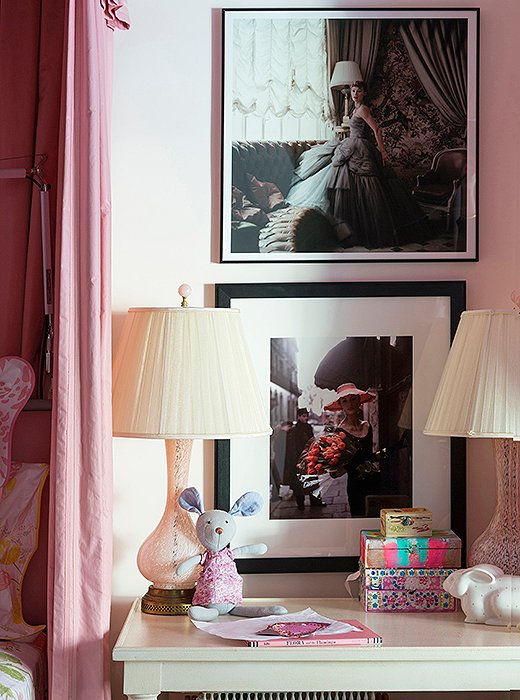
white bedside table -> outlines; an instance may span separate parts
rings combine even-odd
[[[188,618],[147,615],[140,612],[140,600],[135,601],[113,650],[113,660],[124,662],[124,692],[132,700],[154,700],[163,690],[191,693],[207,691],[219,692],[332,691],[411,691],[520,690],[520,632],[508,632],[505,627],[465,624],[461,613],[365,613],[354,599],[332,599],[248,599],[244,603],[283,604],[292,612],[309,607],[326,616],[337,619],[357,619],[382,635],[384,643],[379,647],[365,646],[359,647],[252,648],[207,634],[195,628]]]

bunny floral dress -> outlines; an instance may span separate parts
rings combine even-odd
[[[238,573],[231,548],[227,547],[220,551],[214,552],[206,550],[202,556],[202,572],[197,582],[192,604],[206,606],[211,604],[226,603],[236,604],[242,602],[242,591],[243,579]]]

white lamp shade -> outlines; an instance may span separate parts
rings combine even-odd
[[[334,88],[341,89],[357,81],[362,81],[363,79],[360,69],[357,63],[353,61],[338,61],[335,65],[330,82],[330,88]]]
[[[426,434],[452,436],[506,438],[520,439],[520,314],[515,311],[480,310],[476,311],[465,311],[462,315],[424,431]]]
[[[113,367],[113,434],[117,436],[175,439],[214,438],[265,435],[270,433],[268,405],[263,403],[243,333],[239,310],[203,308],[133,308],[128,311]]]

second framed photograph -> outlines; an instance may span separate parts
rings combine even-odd
[[[358,566],[360,529],[378,529],[381,507],[426,507],[432,511],[434,529],[452,529],[465,541],[465,440],[424,436],[423,430],[465,300],[465,282],[453,282],[389,282],[254,284],[216,284],[216,306],[239,308],[272,428],[271,437],[216,442],[215,505],[225,509],[245,491],[258,491],[265,501],[263,510],[253,518],[241,520],[235,544],[263,541],[269,546],[267,556],[238,560],[241,572],[354,571]]]
[[[223,10],[223,33],[221,262],[408,261],[465,261],[478,259],[478,96],[479,10],[475,8],[399,9],[345,9]]]

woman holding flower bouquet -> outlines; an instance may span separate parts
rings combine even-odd
[[[314,482],[318,490],[328,476],[335,479],[347,473],[347,493],[351,517],[365,517],[365,495],[378,493],[380,478],[379,467],[376,462],[378,458],[373,452],[373,435],[371,425],[361,418],[360,408],[363,403],[375,401],[375,395],[359,389],[352,383],[346,383],[337,388],[337,399],[323,408],[332,411],[343,411],[344,417],[336,427],[326,432],[306,448],[299,461],[298,466],[303,484],[310,488]]]

